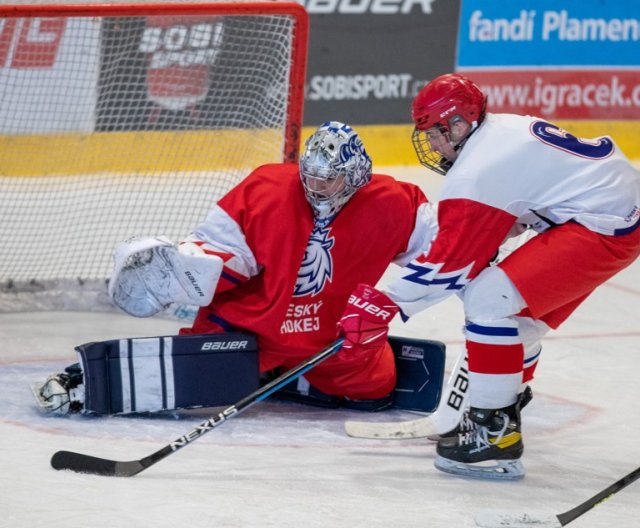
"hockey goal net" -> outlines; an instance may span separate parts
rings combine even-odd
[[[164,235],[178,242],[205,217],[214,202],[258,165],[269,162],[296,161],[299,148],[309,18],[299,4],[284,2],[240,2],[236,3],[37,6],[0,6],[0,311],[35,309],[90,309],[106,306],[106,283],[112,268],[111,254],[118,243],[133,235]]]

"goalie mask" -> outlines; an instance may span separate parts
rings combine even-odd
[[[365,150],[361,140],[355,131],[343,123],[333,121],[322,124],[305,143],[305,149],[300,160],[300,176],[306,197],[318,219],[329,219],[336,215],[356,191],[370,181],[372,162]]]
[[[415,127],[412,137],[413,144],[421,164],[444,176],[452,166],[464,144],[474,130],[480,125],[486,114],[486,97],[474,82],[460,74],[446,74],[435,78],[423,88],[413,100],[412,115]]]

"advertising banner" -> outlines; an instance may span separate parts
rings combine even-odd
[[[222,19],[214,16],[156,16],[144,17],[106,18],[103,25],[101,82],[98,83],[100,104],[97,109],[97,131],[122,130],[161,130],[217,128],[217,117],[206,100],[214,97],[211,88],[215,82],[213,69],[220,64],[221,43],[225,33]],[[125,24],[127,33],[136,37],[123,42],[122,35]],[[135,101],[135,105],[122,105],[123,100]],[[124,79],[121,84],[116,79]]]
[[[9,18],[0,20],[0,72],[5,88],[0,98],[0,134],[37,134],[92,131],[94,122],[95,89],[100,61],[100,24],[88,19],[32,18]],[[67,66],[72,58],[74,62],[74,76],[70,76]],[[79,55],[73,51],[79,46],[83,46],[84,53]]]
[[[558,2],[554,0],[512,1],[462,0],[457,62],[457,70],[468,75],[482,86],[488,95],[490,109],[494,111],[536,114],[548,118],[567,119],[640,120],[640,3],[621,0],[569,0]]]
[[[640,76],[638,70],[583,70],[562,69],[545,71],[537,70],[519,71],[515,74],[509,71],[473,71],[468,73],[482,88],[488,96],[489,103],[494,111],[533,114],[541,117],[561,119],[640,119]]]
[[[428,80],[440,74],[453,71],[455,63],[455,50],[458,27],[460,0],[300,0],[309,13],[311,28],[304,119],[305,125],[314,126],[329,119],[343,120],[353,125],[410,123],[411,100]]]

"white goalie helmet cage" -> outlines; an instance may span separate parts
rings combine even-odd
[[[334,120],[323,124],[306,140],[304,152],[300,159],[300,176],[308,202],[312,207],[317,218],[324,218],[336,215],[358,189],[370,182],[371,178],[372,163],[358,134],[346,124]]]

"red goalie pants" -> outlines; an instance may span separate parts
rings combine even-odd
[[[505,259],[500,266],[514,284],[527,303],[527,308],[519,315],[538,319],[555,329],[599,286],[635,261],[640,254],[640,228],[624,236],[608,236],[596,233],[577,223],[569,222],[537,235]]]
[[[322,362],[304,375],[311,385],[326,394],[347,397],[354,400],[364,400],[381,398],[387,395],[394,389],[396,381],[396,374],[394,354],[389,344],[385,342],[384,346],[347,359],[335,355]],[[291,369],[306,360],[309,356],[287,354],[286,356],[271,352],[260,350],[260,367],[262,372],[277,368]]]

